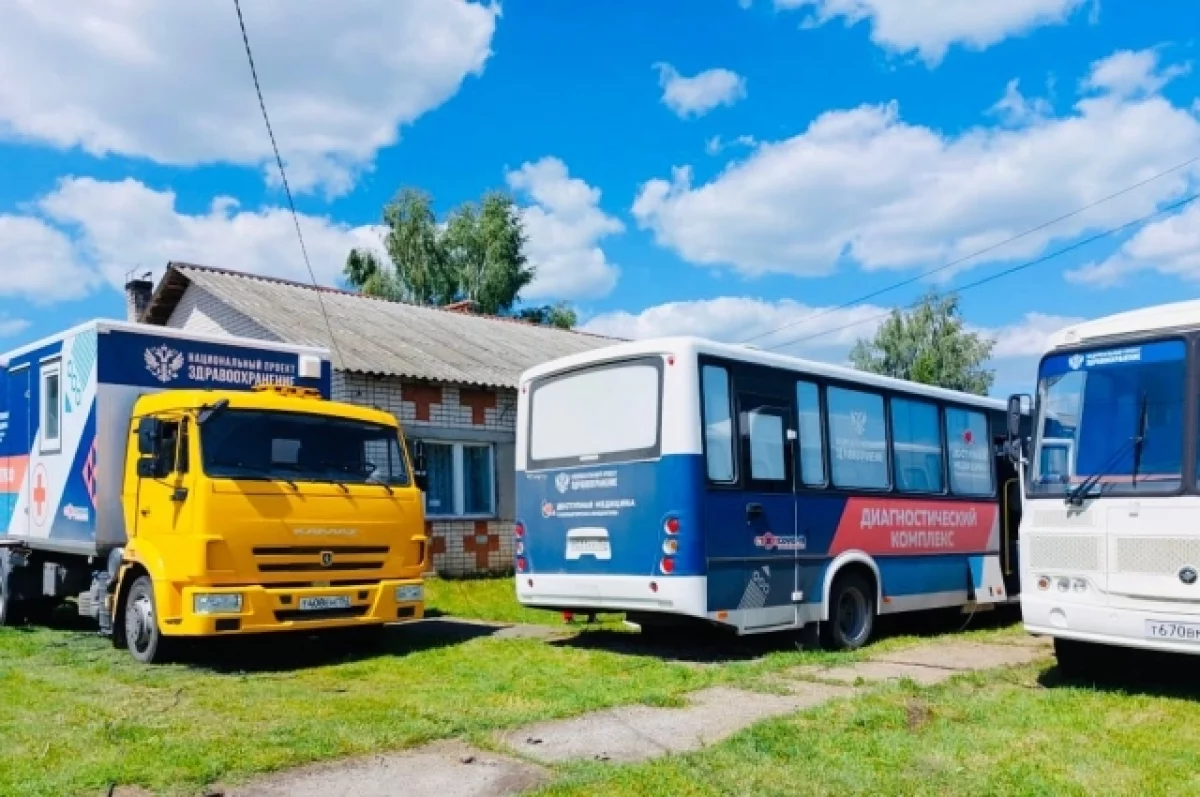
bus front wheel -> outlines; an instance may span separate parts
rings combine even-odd
[[[821,624],[820,633],[822,647],[828,650],[854,650],[863,646],[870,639],[876,613],[875,592],[868,579],[858,572],[852,571],[837,575],[829,596],[829,619]]]

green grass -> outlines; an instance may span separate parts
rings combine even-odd
[[[0,795],[94,795],[112,783],[141,786],[164,793],[192,793],[204,785],[315,761],[409,747],[440,738],[482,739],[491,731],[623,704],[676,705],[687,692],[719,683],[766,689],[766,676],[800,664],[862,657],[798,651],[789,637],[718,638],[683,647],[604,626],[594,627],[569,640],[498,639],[485,628],[443,622],[393,627],[379,650],[366,653],[320,640],[283,636],[216,640],[187,653],[186,664],[146,668],[89,631],[0,628],[0,783]],[[430,608],[437,612],[497,621],[562,623],[556,615],[523,609],[514,600],[510,579],[430,582]],[[869,654],[916,641],[912,635],[883,639]],[[966,633],[997,639],[1019,634],[1019,629],[1001,628]]]
[[[476,578],[457,580],[433,578],[426,581],[427,613],[432,616],[443,615],[503,623],[561,626],[568,631],[560,613],[523,607],[516,601],[514,581],[512,577]]]
[[[542,797],[604,794],[685,797],[715,795],[1023,795],[1167,795],[1200,793],[1200,771],[1196,766],[1200,727],[1196,722],[1196,691],[1181,695],[1151,690],[1133,693],[1059,684],[1051,664],[965,676],[939,687],[922,688],[909,684],[878,688],[860,697],[843,699],[792,717],[764,722],[708,750],[636,766],[606,767],[591,764],[565,768],[561,779],[537,794]]]

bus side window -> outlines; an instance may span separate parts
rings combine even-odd
[[[891,398],[893,462],[897,489],[905,492],[940,493],[944,487],[942,440],[937,405],[907,399]]]
[[[972,496],[991,496],[994,492],[995,471],[991,464],[991,448],[987,417],[979,412],[947,407],[945,413],[946,435],[950,466],[950,487],[954,494]]]
[[[736,476],[734,463],[732,407],[728,371],[722,367],[707,365],[702,370],[703,417],[707,477],[710,481],[726,483],[734,481]]]
[[[822,487],[826,484],[825,466],[823,457],[824,439],[824,430],[821,418],[820,389],[816,384],[798,380],[796,388],[799,436],[800,468],[801,481],[805,486]]]

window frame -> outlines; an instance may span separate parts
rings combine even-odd
[[[427,452],[431,446],[442,446],[451,448],[451,481],[452,511],[447,513],[431,512],[428,505],[428,491],[422,491],[423,510],[427,519],[433,522],[464,520],[496,519],[498,515],[498,483],[496,467],[496,443],[489,442],[437,439],[424,439],[422,442]],[[465,458],[464,450],[468,448],[486,449],[490,472],[488,495],[490,510],[482,513],[469,513],[465,511],[466,489]]]
[[[740,432],[738,448],[742,459],[742,468],[746,491],[760,493],[794,493],[794,458],[792,442],[788,437],[789,421],[789,408],[764,401],[760,403],[758,397],[742,396],[751,399],[754,405],[750,407],[738,406]],[[752,414],[779,419],[780,449],[782,472],[779,478],[765,478],[755,477],[753,469],[754,443],[750,419]]]
[[[814,378],[810,374],[803,377],[795,379],[793,387],[797,432],[795,460],[796,480],[797,488],[803,490],[827,491],[834,488],[831,481],[830,448],[828,443],[826,383]],[[801,419],[801,407],[799,393],[799,388],[801,384],[810,386],[816,390],[817,406],[817,423],[820,437],[818,449],[822,471],[822,480],[818,482],[810,482],[805,479],[804,468],[803,444],[805,435]]]
[[[893,487],[896,493],[903,495],[930,496],[950,495],[949,478],[948,434],[946,429],[947,417],[946,409],[960,409],[959,407],[916,395],[896,392],[887,395],[887,411],[890,419],[888,444],[891,462]],[[894,414],[894,404],[898,401],[930,407],[934,410],[935,430],[938,437],[939,454],[938,459],[941,470],[940,488],[936,490],[926,490],[904,489],[899,484],[896,445],[896,426]],[[980,411],[980,414],[987,416],[985,412]],[[993,483],[995,478],[993,469]]]
[[[39,423],[39,454],[60,454],[62,450],[63,426],[64,415],[63,408],[63,373],[61,356],[56,355],[42,360],[39,369],[39,396],[38,401]],[[47,400],[48,392],[47,388],[48,378],[52,376],[57,379],[58,393],[56,411],[57,435],[51,439],[47,437],[49,403]]]

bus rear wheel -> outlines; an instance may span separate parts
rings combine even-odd
[[[829,598],[829,620],[821,623],[820,634],[822,647],[828,650],[854,650],[863,646],[871,637],[876,613],[875,592],[867,578],[857,572],[852,571],[838,575],[833,584]]]

